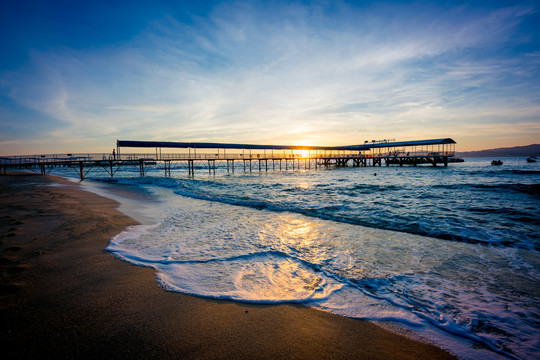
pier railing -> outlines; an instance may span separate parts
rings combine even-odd
[[[133,161],[144,160],[163,160],[172,161],[176,160],[180,161],[193,160],[252,160],[265,159],[269,160],[276,159],[311,159],[364,158],[381,158],[404,157],[411,158],[415,157],[438,156],[455,156],[453,151],[436,152],[422,151],[415,152],[404,152],[382,153],[367,154],[349,153],[309,153],[311,154],[289,153],[221,153],[217,154],[201,153],[165,153],[161,154],[149,153],[139,153],[115,155],[107,153],[54,154],[39,155],[7,156],[0,157],[0,164],[6,165],[25,164],[56,163],[63,162],[67,163],[72,162],[80,162],[120,160],[129,160]]]
[[[191,160],[250,160],[265,159],[269,160],[276,159],[309,159],[366,158],[381,158],[404,157],[411,158],[415,157],[448,156],[455,156],[455,151],[416,151],[412,152],[367,153],[339,152],[285,153],[284,152],[274,153],[247,153],[229,152],[212,154],[212,153],[153,153],[141,153],[121,154],[99,153],[59,154],[28,155],[16,156],[6,156],[0,157],[0,164],[6,165],[19,164],[29,164],[69,162],[80,162],[122,160],[130,160],[134,161],[143,160],[163,160],[172,161],[176,160],[180,161]]]

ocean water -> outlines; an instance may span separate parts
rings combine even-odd
[[[344,316],[371,320],[391,329],[441,346],[463,359],[536,359],[540,353],[540,164],[527,164],[524,158],[503,158],[503,166],[490,166],[491,159],[472,158],[449,166],[339,168],[286,171],[259,171],[256,166],[250,172],[237,165],[234,174],[221,167],[210,174],[204,163],[195,168],[195,176],[190,178],[185,164],[172,169],[172,177],[164,177],[163,170],[150,168],[144,178],[126,168],[116,174],[112,186],[118,193],[126,186],[138,189],[146,200],[144,206],[129,205],[144,221],[113,238],[107,250],[116,256],[131,263],[156,269],[158,283],[165,289],[205,297],[255,303],[298,303]],[[106,172],[92,171],[87,177],[100,182],[111,182]],[[72,176],[66,169],[57,169],[58,174]]]

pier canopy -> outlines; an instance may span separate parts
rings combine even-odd
[[[384,141],[386,140],[378,141],[366,142],[361,145],[353,145],[350,147],[354,147],[355,150],[369,150],[375,148],[403,147],[429,146],[430,145],[444,145],[457,144],[454,140],[450,138],[445,138],[441,139],[422,140],[410,141],[404,141],[400,142],[390,141]]]
[[[263,149],[286,150],[290,149],[297,150],[320,150],[331,149],[332,147],[311,146],[289,145],[269,145],[247,144],[219,143],[197,142],[172,142],[150,141],[135,141],[117,140],[117,147],[146,148],[179,148],[218,149]]]
[[[355,151],[365,151],[377,148],[412,147],[421,146],[457,144],[452,138],[444,138],[442,139],[422,140],[398,142],[385,140],[368,142],[358,145],[334,146],[318,146],[296,145],[269,145],[247,144],[218,143],[198,142],[173,142],[151,141],[139,141],[117,140],[117,147],[142,148],[176,148],[221,149],[257,149],[280,150],[332,150]]]

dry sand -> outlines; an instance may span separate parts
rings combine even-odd
[[[436,347],[411,340],[383,329],[369,322],[346,318],[296,305],[265,306],[211,300],[165,291],[156,284],[153,270],[128,264],[115,258],[104,250],[110,238],[136,222],[116,210],[118,204],[113,201],[79,189],[77,185],[65,180],[48,176],[12,174],[0,177],[0,261],[1,277],[0,298],[2,358],[91,358],[266,359],[444,359],[453,357]]]

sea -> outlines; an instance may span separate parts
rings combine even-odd
[[[156,269],[157,284],[167,290],[208,298],[260,304],[296,303],[346,317],[369,320],[406,336],[432,343],[463,359],[539,359],[540,353],[540,164],[526,162],[524,158],[502,158],[503,166],[492,166],[489,158],[466,158],[464,163],[452,163],[447,166],[394,166],[291,169],[258,169],[255,161],[250,172],[237,161],[234,173],[218,162],[215,171],[209,171],[206,162],[195,163],[194,176],[190,176],[186,164],[173,164],[170,177],[157,165],[148,167],[143,178],[137,168],[121,167],[113,177],[98,168],[89,172],[83,184],[87,189],[120,201],[120,209],[140,222],[111,239],[107,251],[131,264]],[[56,175],[78,178],[71,168],[53,170]]]

